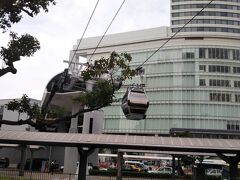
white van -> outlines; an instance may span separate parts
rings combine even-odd
[[[147,167],[144,163],[137,161],[126,161],[123,163],[130,165],[134,165],[136,167],[141,169],[142,171],[147,172],[148,170],[148,165]]]

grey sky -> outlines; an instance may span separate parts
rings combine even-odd
[[[43,12],[34,18],[26,17],[19,23],[14,25],[12,29],[20,34],[28,33],[37,37],[41,44],[41,48],[33,57],[25,58],[14,64],[18,70],[16,75],[8,73],[0,78],[0,82],[1,86],[0,91],[0,99],[16,98],[20,98],[23,94],[27,94],[30,98],[41,99],[46,85],[53,76],[67,68],[67,64],[63,64],[63,60],[68,60],[69,56],[69,52],[81,36],[97,0],[57,0],[57,6],[51,6],[48,13]],[[126,1],[118,15],[109,30],[107,34],[123,32],[148,28],[163,26],[169,26],[170,22],[170,0],[126,0]],[[87,31],[84,37],[98,36],[102,36],[114,15],[122,2],[122,0],[100,0],[98,6]],[[0,34],[0,46],[6,45],[8,34]]]

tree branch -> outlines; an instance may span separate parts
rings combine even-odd
[[[34,127],[36,127],[36,124],[33,120],[31,116],[30,118],[23,120],[21,119],[17,121],[6,120],[2,120],[1,119],[0,124],[11,125],[23,125],[28,124]]]
[[[33,13],[31,13],[25,9],[23,8],[20,9],[27,14],[32,17],[34,16]]]
[[[10,72],[13,74],[16,74],[17,73],[17,69],[13,66],[8,66],[8,67],[1,69],[0,70],[0,77]]]
[[[70,120],[73,118],[77,117],[78,115],[93,111],[98,110],[106,106],[104,105],[101,106],[93,108],[85,109],[81,110],[74,114],[69,116],[61,117],[63,118],[58,118],[54,120],[48,120],[44,119],[46,120],[41,120],[41,124],[44,125],[50,125],[57,124],[57,123],[65,121]]]
[[[35,120],[31,117],[30,117],[27,119],[23,120],[21,119],[17,121],[6,120],[2,120],[1,119],[0,124],[11,125],[23,125],[27,124],[31,126],[36,128],[46,126],[48,126],[59,123],[59,122],[70,121],[71,119],[76,117],[81,114],[88,112],[94,111],[102,108],[106,106],[104,105],[102,106],[101,106],[89,109],[85,109],[81,110],[74,114],[69,116],[61,117],[63,118],[58,118],[54,120],[46,120],[48,119],[40,120],[35,122]]]

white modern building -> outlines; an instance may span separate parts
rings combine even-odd
[[[16,111],[12,111],[7,109],[6,104],[10,103],[8,102],[15,100],[13,99],[1,99],[0,102],[0,123],[2,119],[3,120],[16,121],[23,119],[24,120],[28,118],[27,114],[25,113],[20,113],[20,114]],[[14,125],[16,126],[10,125],[0,124],[0,130],[8,130],[25,131],[30,131],[30,129],[31,129],[33,132],[34,128],[32,128],[28,125],[24,125],[18,126],[20,125]],[[31,103],[33,104],[34,103],[39,104],[40,102],[39,100],[31,99]],[[14,99],[17,100],[21,100],[19,99]]]
[[[195,128],[199,129],[240,130],[239,112],[240,104],[240,31],[240,0],[216,0],[210,5],[178,34],[156,53],[154,52],[198,12],[210,2],[209,0],[172,0],[171,7],[171,26],[107,35],[103,40],[92,57],[92,54],[101,37],[92,37],[83,39],[80,47],[77,51],[77,55],[89,59],[96,60],[103,56],[106,57],[113,51],[130,53],[133,59],[131,64],[133,69],[137,67],[143,62],[147,60],[143,67],[145,71],[143,80],[150,103],[146,119],[139,121],[127,120],[123,114],[120,106],[120,102],[108,107],[104,109],[104,116],[103,133],[149,134],[168,134],[171,128]],[[130,82],[125,82],[126,85],[139,82],[140,78],[136,77]],[[115,95],[119,98],[123,96],[125,89],[123,88]],[[72,49],[76,50],[77,45]]]
[[[26,168],[29,168],[30,163],[31,153],[33,153],[33,170],[38,170],[40,169],[44,171],[46,170],[40,168],[44,167],[41,164],[42,161],[47,162],[51,160],[57,160],[57,164],[63,165],[64,161],[65,160],[61,157],[64,157],[64,147],[55,147],[47,146],[49,147],[37,146],[29,146],[27,147],[26,156]],[[21,155],[21,150],[20,145],[16,144],[8,145],[10,144],[0,144],[0,158],[8,158],[11,167],[17,167],[20,161]],[[20,113],[20,114],[16,111],[12,111],[7,109],[6,104],[14,100],[12,99],[1,99],[0,102],[0,123],[2,119],[3,120],[7,120],[12,121],[24,120],[28,118],[28,115],[25,113]],[[36,131],[36,129],[35,128],[30,126],[31,125],[9,125],[1,124],[0,126],[0,130],[21,131]],[[30,99],[30,103],[32,104],[36,104],[40,105],[40,100]],[[19,99],[15,99],[16,101],[21,100]]]

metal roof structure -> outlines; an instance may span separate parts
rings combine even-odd
[[[170,151],[172,152],[166,151],[152,151],[131,149],[118,149],[118,152],[126,152],[137,153],[141,152],[142,153],[154,154],[165,155],[163,156],[170,155],[184,155],[199,156],[217,156],[216,153],[198,152],[186,152]]]
[[[0,144],[0,148],[18,148],[21,146],[18,144]],[[45,148],[45,146],[35,145],[29,145],[28,148],[33,150],[36,149],[34,150],[43,149]]]
[[[240,140],[230,139],[210,139],[190,138],[168,137],[144,136],[115,135],[95,134],[85,134],[63,133],[30,132],[10,131],[0,131],[0,143],[11,144],[39,145],[63,146],[66,147],[80,147],[101,148],[124,149],[137,149],[142,150],[165,151],[192,152],[220,153],[229,153],[234,154],[240,152]]]

